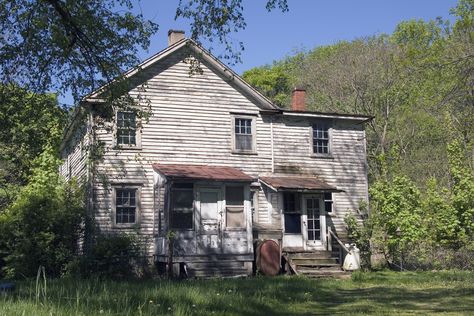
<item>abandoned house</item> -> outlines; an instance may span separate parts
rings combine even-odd
[[[368,201],[367,163],[364,125],[371,117],[362,115],[312,112],[306,109],[304,89],[295,89],[288,109],[279,108],[207,51],[179,31],[169,31],[169,46],[124,74],[130,84],[127,95],[136,101],[130,108],[115,109],[113,121],[104,123],[99,114],[105,101],[102,96],[107,86],[83,98],[65,135],[61,149],[62,160],[61,173],[67,179],[76,178],[88,185],[88,209],[94,216],[96,229],[101,233],[136,232],[146,241],[147,253],[157,265],[166,264],[168,257],[167,241],[170,231],[174,234],[173,262],[180,265],[188,276],[251,274],[257,254],[278,251],[277,264],[279,269],[281,257],[296,274],[325,266],[341,265],[341,258],[332,260],[332,247],[348,240],[343,218],[350,212],[356,214],[360,201]],[[92,144],[100,144],[102,155],[91,164]],[[197,62],[200,70],[192,74],[189,66]],[[259,247],[269,241],[265,249]]]

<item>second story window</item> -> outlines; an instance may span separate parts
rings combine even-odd
[[[136,126],[137,128],[136,119],[136,113],[132,112],[117,112],[116,133],[117,141],[117,145],[121,146],[137,146],[136,131]]]
[[[254,143],[254,120],[251,118],[234,118],[234,151],[239,152],[255,152]]]
[[[312,128],[312,135],[313,153],[316,154],[329,155],[330,153],[330,139],[329,128],[327,125],[323,124],[315,124]]]

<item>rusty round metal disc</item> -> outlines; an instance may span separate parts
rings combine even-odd
[[[280,271],[280,248],[278,243],[272,240],[265,240],[258,246],[257,251],[257,266],[260,272],[261,272],[265,275],[269,276],[273,276],[277,275]]]

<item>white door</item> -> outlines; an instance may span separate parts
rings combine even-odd
[[[199,211],[198,226],[198,253],[204,254],[211,253],[220,253],[222,249],[222,215],[221,190],[213,188],[200,188],[198,191],[198,206]]]
[[[304,211],[303,218],[304,227],[303,232],[304,239],[306,240],[306,249],[310,250],[313,249],[319,249],[324,248],[326,237],[325,230],[326,232],[326,219],[324,209],[323,200],[321,196],[317,195],[308,195],[304,196],[303,211]]]

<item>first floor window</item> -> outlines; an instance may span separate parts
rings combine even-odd
[[[133,112],[117,112],[116,132],[117,136],[117,145],[121,145],[136,146],[136,114]]]
[[[285,192],[283,195],[283,209],[284,217],[285,233],[290,234],[301,234],[301,194],[294,192]]]
[[[193,183],[174,183],[171,189],[171,212],[170,225],[172,229],[193,229],[194,199]]]
[[[116,224],[132,224],[136,223],[137,217],[137,189],[133,188],[116,188],[115,207],[115,220]]]
[[[329,154],[330,152],[330,145],[329,128],[327,125],[321,124],[316,124],[312,126],[313,152],[315,154]]]
[[[225,195],[226,197],[226,226],[236,228],[245,228],[244,201],[244,186],[227,186]]]
[[[253,119],[249,118],[235,118],[234,125],[234,135],[235,139],[234,150],[244,152],[251,152],[254,150],[253,145],[254,141],[253,140],[254,135],[253,126]]]

